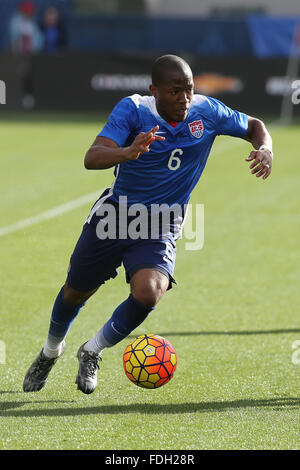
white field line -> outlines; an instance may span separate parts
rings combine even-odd
[[[103,191],[103,189],[99,189],[99,190],[82,196],[48,210],[36,215],[19,221],[11,225],[4,227],[0,228],[0,236],[3,236],[31,226],[39,223],[43,221],[48,220],[67,213],[94,201],[99,198]]]
[[[99,198],[103,191],[103,189],[99,189],[99,191],[93,192],[73,200],[31,217],[19,221],[11,225],[0,228],[0,237],[17,231],[22,229],[56,217],[71,211],[94,201]],[[211,151],[214,156],[222,153],[245,143],[242,139],[232,138],[222,142],[216,142],[213,146]],[[280,125],[280,121],[274,121],[266,126],[268,129],[277,130],[284,128],[284,125]]]

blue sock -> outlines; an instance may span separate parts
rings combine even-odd
[[[155,307],[150,307],[145,305],[138,301],[130,294],[128,298],[116,308],[111,318],[106,323],[100,331],[102,331],[104,338],[109,346],[113,346],[122,340],[127,336],[145,320],[148,315]]]
[[[50,323],[49,332],[50,336],[61,340],[65,337],[71,325],[75,318],[78,314],[83,305],[78,305],[74,306],[67,304],[64,300],[64,296],[63,294],[64,290],[63,286],[57,297],[53,307]]]

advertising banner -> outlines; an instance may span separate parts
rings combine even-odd
[[[33,110],[93,111],[108,113],[120,99],[133,93],[148,94],[151,81],[151,67],[155,57],[143,56],[107,55],[74,53],[67,53],[57,56],[34,56],[27,64],[12,56],[0,56],[0,79],[6,83],[6,105],[1,107],[1,111],[22,109],[26,103],[31,104]],[[260,115],[279,114],[284,96],[297,92],[294,87],[299,76],[286,77],[287,63],[286,59],[224,58],[205,59],[195,56],[186,58],[194,71],[195,92],[214,97],[224,102],[229,106],[249,114]],[[21,95],[31,93],[34,99],[25,102]],[[293,113],[300,115],[300,106],[294,106]]]

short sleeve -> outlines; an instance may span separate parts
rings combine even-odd
[[[121,147],[123,146],[131,133],[137,127],[138,121],[137,109],[133,101],[128,97],[126,97],[119,102],[114,108],[110,115],[108,120],[101,132],[97,135],[112,139],[114,141]]]
[[[209,98],[210,104],[214,108],[216,115],[216,131],[218,135],[228,135],[236,137],[244,137],[248,130],[248,116],[241,112],[234,110],[227,106],[219,100],[213,98]]]

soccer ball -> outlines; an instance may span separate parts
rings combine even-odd
[[[158,388],[165,384],[172,378],[177,366],[177,355],[175,349],[169,341],[162,337],[154,335],[145,334],[138,337],[130,344],[126,348],[123,355],[123,365],[126,376],[135,384],[143,388],[154,389]]]

